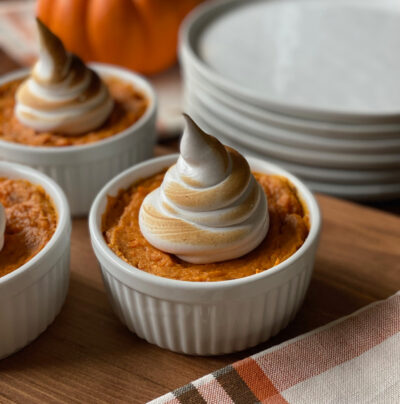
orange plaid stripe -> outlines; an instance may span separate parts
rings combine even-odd
[[[277,403],[286,403],[286,401],[280,396],[279,392],[272,383],[254,359],[250,357],[238,362],[234,363],[233,366],[237,372],[253,393],[257,398],[261,401],[275,397],[275,399],[278,399]]]
[[[371,305],[348,317],[341,319],[314,331],[230,365],[181,388],[172,392],[180,404],[199,404],[208,403],[241,404],[254,403],[287,404],[285,397],[296,397],[296,389],[306,394],[314,394],[316,386],[312,384],[313,379],[318,384],[318,376],[327,373],[344,364],[354,363],[354,360],[386,343],[400,333],[400,292],[387,300]],[[170,393],[153,401],[154,404],[173,403]],[[362,385],[358,392],[365,393],[365,389]],[[319,384],[322,394],[326,389]],[[308,383],[307,387],[304,391],[304,383]]]

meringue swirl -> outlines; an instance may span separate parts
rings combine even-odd
[[[185,114],[186,126],[180,145],[180,155],[176,164],[169,168],[165,175],[161,186],[146,196],[139,211],[139,223],[142,234],[150,244],[163,251],[174,254],[184,261],[200,264],[215,262],[237,258],[249,252],[258,246],[266,235],[269,227],[269,219],[267,199],[265,193],[252,174],[249,165],[243,156],[233,149],[223,145],[215,138],[204,132]]]
[[[0,251],[1,251],[4,245],[4,239],[6,223],[6,217],[5,210],[2,204],[0,202]]]
[[[37,19],[40,45],[39,58],[32,70],[30,77],[21,84],[16,93],[15,115],[21,123],[39,132],[50,131],[70,135],[76,135],[96,129],[103,124],[110,114],[113,108],[113,100],[106,86],[95,72],[87,67],[76,55],[67,52],[59,38],[52,33],[41,21]]]

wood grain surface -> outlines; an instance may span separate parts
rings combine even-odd
[[[231,355],[216,357],[192,357],[173,353],[149,344],[128,331],[113,314],[104,290],[98,266],[90,245],[86,219],[73,220],[71,276],[70,288],[65,306],[53,325],[33,343],[18,353],[0,362],[0,402],[37,403],[49,402],[88,403],[143,403],[231,362],[343,316],[373,301],[387,297],[400,289],[400,218],[368,208],[326,197],[320,196],[319,200],[323,215],[323,231],[314,274],[305,303],[294,321],[275,338],[251,350]]]
[[[53,324],[35,341],[23,350],[0,362],[0,403],[143,403],[234,361],[317,327],[351,312],[375,300],[386,298],[400,289],[400,217],[351,203],[323,196],[318,196],[323,218],[322,237],[316,260],[315,270],[305,302],[294,321],[275,338],[248,351],[217,357],[192,357],[173,353],[149,344],[128,331],[119,321],[112,311],[104,290],[99,269],[90,245],[86,218],[73,220],[71,275],[70,287],[65,306]],[[157,154],[163,154],[175,149],[176,143],[157,147]],[[7,70],[0,54],[0,72]]]

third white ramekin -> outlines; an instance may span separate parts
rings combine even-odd
[[[156,95],[152,87],[145,79],[131,71],[115,66],[98,63],[90,64],[102,77],[115,77],[132,84],[136,88],[141,89],[149,101],[149,105],[144,115],[130,127],[115,136],[90,144],[64,147],[34,147],[0,140],[0,159],[12,162],[28,165],[46,174],[55,180],[65,192],[70,206],[72,216],[82,216],[88,213],[93,199],[106,182],[125,169],[152,156],[156,137],[156,131],[155,127],[157,103]],[[0,85],[10,81],[24,77],[28,74],[28,70],[22,69],[5,75],[0,78]]]
[[[105,285],[113,307],[119,318],[132,331],[149,342],[171,350],[188,354],[207,355],[223,354],[245,349],[266,340],[284,328],[295,315],[303,301],[312,273],[321,225],[320,211],[314,196],[300,180],[279,167],[258,159],[247,158],[253,171],[282,175],[289,179],[296,188],[309,213],[310,219],[310,232],[305,242],[299,250],[284,262],[264,272],[240,279],[214,282],[191,282],[174,280],[156,276],[137,269],[116,256],[106,243],[101,230],[101,220],[107,204],[107,195],[116,195],[120,189],[128,188],[134,182],[152,175],[173,164],[177,158],[177,154],[150,160],[123,172],[104,187],[96,198],[92,206],[89,218],[90,235],[95,253],[99,261]]]
[[[31,168],[6,162],[0,162],[0,177],[16,179],[24,179],[34,184],[40,185],[52,200],[58,213],[58,221],[55,233],[50,240],[40,252],[30,260],[19,268],[0,278],[0,359],[5,357],[22,348],[41,334],[52,322],[61,309],[67,293],[69,281],[70,244],[71,222],[68,204],[65,196],[62,190],[53,180]]]

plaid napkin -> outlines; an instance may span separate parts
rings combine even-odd
[[[152,404],[249,403],[336,403],[385,403],[400,403],[400,292],[386,300],[374,303],[352,314],[313,331],[235,363],[208,375],[151,402]]]

